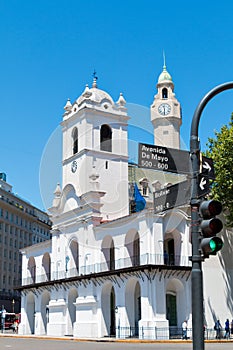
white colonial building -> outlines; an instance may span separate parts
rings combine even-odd
[[[124,97],[122,93],[115,103],[109,94],[98,88],[94,78],[92,88],[87,87],[73,104],[68,99],[62,121],[63,141],[63,185],[57,185],[52,206],[49,210],[53,224],[52,240],[22,249],[23,257],[21,323],[18,332],[22,334],[53,335],[59,336],[72,335],[79,338],[113,336],[119,337],[136,336],[147,338],[169,337],[186,318],[191,328],[191,264],[189,260],[191,253],[190,230],[190,209],[188,204],[154,214],[153,201],[153,191],[166,187],[168,183],[177,183],[183,181],[186,176],[153,170],[142,169],[128,163],[128,116]],[[212,327],[216,318],[224,319],[231,317],[232,305],[232,266],[229,267],[231,247],[227,247],[228,256],[226,261],[223,248],[218,257],[213,257],[204,263],[205,291],[205,318],[207,326]],[[174,84],[165,66],[157,84],[158,91],[151,107],[151,119],[154,129],[155,144],[159,146],[164,145],[176,149],[180,149],[180,134],[181,116],[180,105],[174,94]]]

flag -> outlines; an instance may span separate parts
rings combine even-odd
[[[135,208],[136,206],[135,211],[138,212],[144,209],[146,205],[146,201],[145,199],[141,194],[138,188],[136,182],[134,185],[134,194]]]

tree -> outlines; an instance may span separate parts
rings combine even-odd
[[[215,137],[208,139],[207,147],[206,156],[212,158],[214,162],[214,166],[216,179],[214,181],[211,186],[211,190],[210,197],[220,201],[222,203],[227,222],[227,225],[233,226],[233,112],[229,124],[222,127],[220,132],[215,131]]]

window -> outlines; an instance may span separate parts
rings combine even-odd
[[[101,126],[100,135],[100,149],[104,151],[111,152],[112,152],[112,131],[110,127],[107,125],[105,124]]]
[[[141,187],[141,191],[143,196],[148,196],[149,194],[149,180],[147,178],[143,178],[139,180],[139,183]]]
[[[78,131],[76,127],[75,127],[72,132],[73,144],[73,154],[76,154],[78,151]]]
[[[168,92],[166,88],[163,88],[162,91],[162,98],[168,98]]]

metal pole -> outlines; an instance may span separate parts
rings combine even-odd
[[[191,274],[192,278],[192,326],[193,346],[193,350],[204,350],[204,337],[203,292],[202,260],[199,244],[199,210],[200,200],[198,197],[198,175],[200,171],[200,145],[198,135],[198,128],[201,115],[202,112],[207,103],[215,96],[221,92],[233,88],[233,82],[228,82],[216,87],[207,93],[198,105],[193,116],[191,128],[190,141],[190,150],[192,169],[191,168],[192,180],[191,184],[192,188],[191,197],[191,226],[192,248],[192,270]]]

